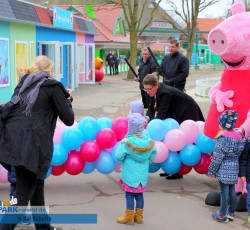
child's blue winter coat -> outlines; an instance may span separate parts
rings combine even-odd
[[[149,166],[153,161],[156,155],[156,150],[154,146],[154,141],[151,139],[146,137],[140,138],[131,135],[121,141],[121,144],[116,151],[115,156],[117,160],[122,162],[121,173],[120,177],[125,183],[131,187],[137,188],[141,182],[143,187],[145,187],[147,183],[148,179],[148,174]]]

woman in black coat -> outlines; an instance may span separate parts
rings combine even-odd
[[[144,89],[150,97],[150,101],[148,110],[146,115],[146,119],[147,123],[151,120],[155,118],[163,120],[167,118],[172,118],[176,120],[179,124],[188,119],[196,121],[204,121],[203,115],[198,105],[194,100],[194,99],[182,91],[171,86],[169,86],[159,82],[156,73],[153,73],[146,76],[143,81]],[[179,179],[184,177],[178,174],[168,175],[163,173],[159,176],[168,176],[165,178],[169,180],[174,179]]]
[[[72,98],[68,92],[60,82],[52,78],[53,74],[54,63],[45,56],[38,56],[29,70],[29,74],[24,75],[14,91],[13,96],[19,95],[22,101],[15,105],[8,116],[4,121],[4,127],[0,134],[0,162],[9,172],[11,166],[15,166],[16,174],[16,194],[18,206],[27,206],[29,201],[31,206],[45,206],[44,195],[44,180],[50,166],[53,152],[53,136],[58,116],[67,126],[71,126],[74,122],[74,115],[71,104]],[[49,224],[36,224],[36,229],[54,229]],[[1,224],[0,229],[14,229],[17,224]]]

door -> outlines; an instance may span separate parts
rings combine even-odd
[[[60,42],[56,41],[50,41],[52,42],[44,41],[39,41],[38,44],[38,55],[45,55],[49,58],[54,61],[54,78],[59,81],[61,81],[62,73],[62,51],[60,46]]]
[[[62,76],[61,80],[65,87],[67,88],[74,89],[76,84],[75,83],[75,56],[74,43],[72,42],[67,42],[65,43],[61,43],[62,59],[63,66],[62,70]]]
[[[77,83],[75,84],[94,84],[95,82],[95,75],[94,56],[94,48],[95,48],[94,44],[77,44],[77,69],[76,67],[77,73],[76,72],[77,78]]]

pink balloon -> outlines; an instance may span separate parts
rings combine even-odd
[[[8,172],[0,163],[0,182],[3,183],[8,183]]]
[[[97,160],[99,157],[101,152],[100,148],[96,142],[94,141],[85,141],[80,148],[79,155],[80,156],[82,160],[89,162],[93,162]]]
[[[67,126],[62,123],[58,121],[57,121],[55,130],[53,138],[53,143],[61,144],[62,142],[62,133],[69,127]]]
[[[199,134],[204,132],[204,128],[205,122],[203,121],[196,121],[197,124],[199,129]]]
[[[116,134],[112,129],[108,128],[105,128],[101,130],[97,133],[96,140],[96,142],[99,146],[100,148],[105,149],[109,149],[113,147],[116,143],[117,141]]]
[[[196,139],[199,134],[199,129],[198,125],[195,121],[191,120],[187,120],[183,121],[180,125],[180,130],[182,130],[186,136],[186,144],[191,144],[195,143]]]
[[[68,174],[72,175],[76,175],[81,173],[84,168],[85,164],[85,162],[81,160],[80,155],[79,157],[79,152],[75,150],[69,152],[69,155],[66,162],[65,163],[65,170]]]
[[[115,172],[120,173],[121,171],[120,172],[121,164],[120,163],[116,163],[116,166],[114,170]]]
[[[116,133],[117,141],[120,141],[121,140],[127,135],[128,131],[128,121],[127,117],[118,117],[113,121],[112,126],[112,130]]]
[[[74,121],[73,125],[70,127],[78,128],[78,122]]]
[[[166,146],[167,146],[170,151],[175,151],[173,152],[179,151],[185,146],[186,142],[186,136],[182,130],[178,129],[173,129],[169,131],[168,131],[163,141]]]
[[[157,151],[156,156],[153,162],[155,163],[159,163],[163,162],[167,159],[169,151],[167,147],[163,142],[159,141],[155,141],[155,147]]]

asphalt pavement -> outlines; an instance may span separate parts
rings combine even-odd
[[[193,170],[182,179],[178,180],[169,181],[164,178],[158,177],[161,170],[155,173],[150,173],[147,191],[144,195],[145,202],[144,213],[144,223],[130,226],[116,223],[116,219],[124,215],[125,207],[125,196],[118,183],[119,177],[119,173],[113,172],[110,174],[102,174],[95,170],[95,171],[89,174],[82,174],[75,176],[68,175],[66,172],[62,175],[57,177],[51,175],[46,180],[45,193],[46,203],[49,207],[49,213],[74,213],[97,214],[97,224],[54,224],[55,227],[61,227],[66,230],[115,230],[133,229],[154,230],[183,230],[187,229],[194,230],[227,230],[231,229],[244,230],[249,229],[250,225],[247,221],[247,212],[237,212],[235,220],[229,223],[219,223],[212,220],[211,213],[217,211],[218,207],[207,206],[204,201],[208,193],[213,190],[218,189],[217,181],[197,173]],[[77,123],[85,116],[90,116],[96,119],[106,116],[113,119],[119,116],[126,116],[130,109],[131,102],[135,100],[140,100],[140,93],[137,82],[130,80],[126,80],[126,73],[105,77],[101,84],[87,85],[80,85],[73,93],[74,100],[73,105]],[[192,70],[187,82],[187,93],[193,97],[198,103],[206,118],[210,103],[208,98],[195,97],[195,83],[197,79],[216,77],[221,75],[221,71]],[[7,200],[9,192],[9,184],[0,184],[0,200]],[[18,225],[17,229],[34,229],[34,225]]]

